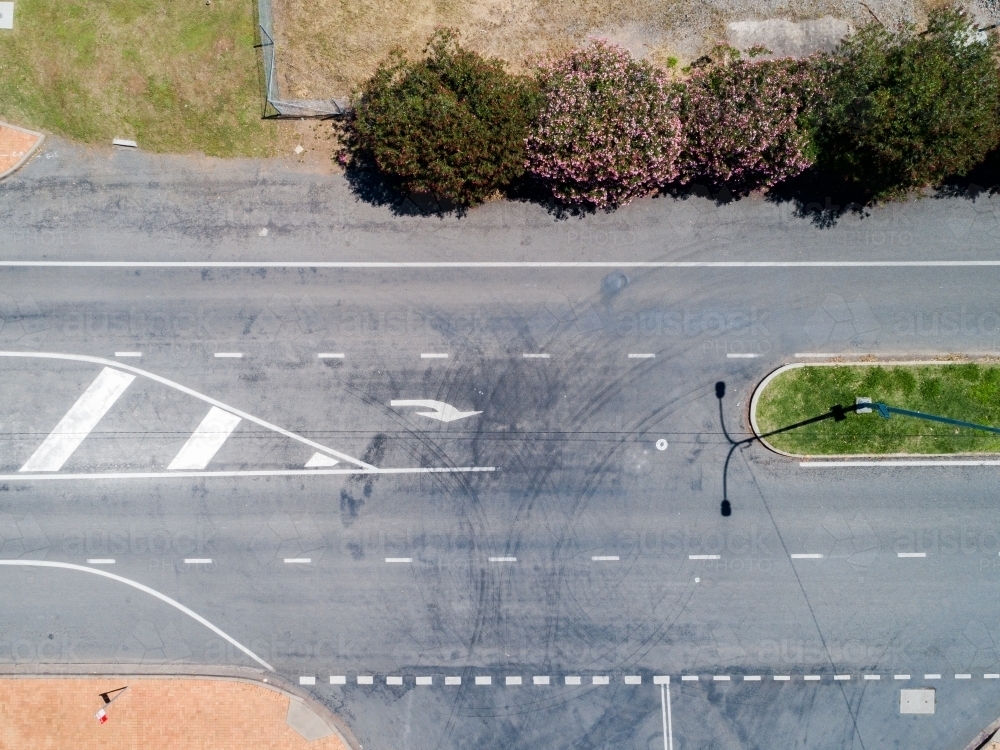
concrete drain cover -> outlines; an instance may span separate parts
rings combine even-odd
[[[902,689],[900,692],[900,714],[934,714],[935,710],[935,691],[932,687],[922,689]]]

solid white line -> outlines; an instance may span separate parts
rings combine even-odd
[[[311,564],[311,558],[284,558],[284,563],[289,564]]]
[[[750,353],[727,353],[727,358],[737,359],[738,358],[742,359],[743,358],[757,358],[760,356],[758,354]]]
[[[503,556],[501,557],[489,557],[489,562],[518,562],[516,557]]]
[[[661,683],[661,707],[663,730],[664,746],[664,750],[672,750],[672,727],[669,726],[668,717],[668,702],[665,691],[670,678],[668,676],[666,683]]]
[[[243,353],[239,352],[218,352],[214,353],[214,358],[243,358]]]
[[[185,564],[211,564],[213,559],[209,558],[185,558],[184,561]]]
[[[651,359],[656,357],[655,353],[630,353],[627,355],[629,359]]]
[[[448,358],[448,353],[421,353],[420,357],[423,359],[429,359]]]
[[[900,558],[924,558],[927,556],[926,552],[900,552],[896,554]]]
[[[168,471],[181,470],[196,471],[205,470],[209,463],[241,421],[239,417],[213,406],[168,466]]]
[[[487,269],[588,268],[720,268],[887,268],[1000,267],[1000,261],[988,260],[879,261],[424,261],[207,261],[51,261],[9,260],[0,262],[0,267],[53,268],[243,268],[372,269],[425,269],[448,268]]]
[[[791,559],[822,559],[824,554],[814,553],[803,553],[799,554],[790,554]]]
[[[832,461],[802,461],[799,465],[803,468],[869,467],[926,467],[949,466],[966,466],[970,467],[989,466],[1000,466],[1000,460],[887,460],[854,460]]]
[[[114,479],[193,478],[211,478],[290,476],[363,475],[386,474],[453,473],[495,472],[497,467],[414,467],[416,468],[360,469],[261,470],[212,471],[190,472],[176,471],[172,472],[98,473],[86,473],[20,474],[0,475],[0,480],[48,480],[81,479],[91,480]]]
[[[316,358],[323,359],[341,359],[345,358],[345,353],[318,353]]]
[[[721,555],[705,554],[689,554],[689,560],[717,560],[721,559]]]
[[[614,556],[592,556],[592,561],[619,561],[620,557],[616,555]]]
[[[526,359],[548,359],[551,355],[548,353],[523,353],[522,357]]]
[[[97,564],[105,565],[110,564],[115,564],[115,559],[111,558],[97,558],[93,559],[87,559],[87,563],[92,565]]]
[[[168,379],[139,368],[92,356],[42,352],[30,352],[0,351],[0,357],[54,359],[84,362],[107,365],[143,376],[229,412],[265,428],[366,469],[375,469],[375,467],[341,452],[334,450],[239,410]]]
[[[388,557],[384,559],[386,563],[412,563],[412,558],[408,557],[399,558],[393,557]]]
[[[186,614],[205,626],[252,658],[270,671],[274,671],[273,667],[261,659],[257,655],[205,619],[180,603],[163,594],[135,581],[98,569],[67,563],[36,560],[0,560],[0,565],[19,566],[46,567],[59,568],[89,573],[105,577],[130,586],[153,596]]]
[[[116,350],[115,355],[116,357],[127,358],[141,358],[142,354],[141,352],[128,352],[124,351],[118,352]]]
[[[136,377],[106,366],[57,424],[37,449],[18,471],[25,472],[53,472],[58,471],[120,397]]]

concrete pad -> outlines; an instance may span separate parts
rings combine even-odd
[[[935,689],[931,688],[923,688],[919,689],[902,689],[900,692],[900,714],[922,714],[929,715],[935,713]]]
[[[853,24],[849,21],[832,17],[828,15],[818,19],[796,22],[780,19],[771,19],[763,21],[744,21],[729,23],[727,29],[728,41],[735,47],[743,51],[755,46],[762,45],[770,50],[773,57],[804,57],[817,52],[831,52],[842,39],[855,31]]]
[[[295,699],[290,699],[286,721],[287,725],[294,730],[305,739],[310,742],[325,738],[334,734],[333,729],[304,703]]]

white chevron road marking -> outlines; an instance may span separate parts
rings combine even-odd
[[[213,406],[170,464],[167,470],[190,470],[195,471],[204,470],[212,459],[241,421],[239,417]]]

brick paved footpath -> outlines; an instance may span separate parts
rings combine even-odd
[[[309,742],[286,723],[290,698],[266,687],[237,681],[181,678],[171,679],[132,676],[123,678],[0,678],[0,750],[280,750],[348,750],[336,734]],[[109,721],[100,725],[94,714],[105,705],[99,694],[128,684],[130,688],[106,708]]]
[[[32,148],[39,139],[39,135],[10,127],[0,123],[0,175],[12,167]]]

